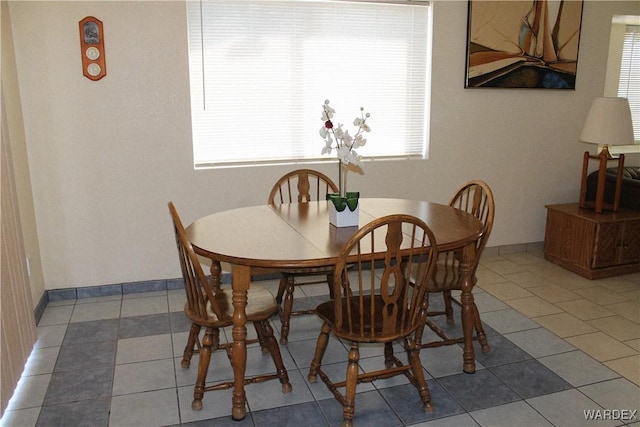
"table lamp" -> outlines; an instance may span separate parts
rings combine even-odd
[[[587,150],[584,154],[581,189],[580,194],[580,208],[594,208],[596,213],[600,213],[603,209],[617,211],[619,206],[624,162],[624,153],[615,159],[609,151],[609,145],[626,145],[634,143],[631,114],[627,98],[617,97],[598,97],[593,101],[580,136],[579,141],[586,143],[597,144],[602,148],[597,155],[591,155]],[[607,162],[618,161],[617,177],[613,204],[604,202]],[[598,175],[595,201],[586,201],[586,191],[589,159],[595,159],[599,161]]]

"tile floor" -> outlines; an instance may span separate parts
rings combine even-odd
[[[462,351],[458,345],[422,350],[421,355],[435,406],[433,414],[422,413],[416,391],[403,377],[358,386],[355,425],[360,426],[640,426],[640,397],[640,273],[592,282],[543,260],[539,245],[525,250],[487,248],[478,272],[478,285],[474,293],[493,350],[484,355],[476,345],[477,371],[472,375],[461,373]],[[248,416],[241,422],[230,421],[231,390],[205,393],[203,411],[192,411],[190,406],[197,362],[196,355],[190,369],[181,369],[180,360],[189,325],[182,313],[184,297],[181,289],[52,302],[48,305],[38,327],[38,342],[0,426],[226,426],[317,426],[340,425],[341,409],[322,383],[308,384],[306,375],[320,324],[314,315],[294,317],[288,346],[281,346],[294,391],[283,396],[277,381],[247,386]],[[329,375],[343,375],[347,354],[344,346],[332,338],[324,363]],[[315,285],[298,288],[296,303],[313,303],[322,298],[327,286]],[[248,351],[253,372],[271,368],[270,359],[253,346]],[[230,376],[224,353],[214,353],[210,377]],[[362,369],[366,370],[382,361],[378,347],[362,351]],[[585,410],[598,419],[587,421]],[[274,290],[276,282],[262,282]],[[279,320],[273,319],[274,329],[278,330]]]

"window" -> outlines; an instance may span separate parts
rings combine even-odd
[[[187,2],[194,161],[196,168],[259,164],[296,163],[335,160],[335,156],[320,155],[323,144],[318,132],[322,124],[320,117],[324,100],[329,98],[336,113],[334,120],[352,129],[351,123],[363,106],[371,115],[369,122],[373,132],[367,134],[367,145],[358,152],[366,158],[426,158],[429,129],[430,47],[431,20],[429,3],[422,1],[369,2],[314,0],[221,0],[213,1]]]
[[[620,72],[617,96],[628,98],[632,116],[634,132],[634,140],[640,141],[640,25],[626,25],[625,29],[621,63],[620,64]]]

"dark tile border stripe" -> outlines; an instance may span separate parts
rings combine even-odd
[[[165,279],[144,281],[105,285],[85,287],[71,288],[48,290],[44,293],[41,299],[34,310],[34,314],[37,325],[49,302],[68,300],[137,293],[180,289],[184,289],[184,283],[182,278],[174,278],[172,279]],[[277,273],[257,275],[253,277],[254,281],[275,279],[281,276]],[[221,279],[221,284],[231,284],[231,273],[223,273]]]

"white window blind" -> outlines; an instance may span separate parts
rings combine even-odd
[[[620,75],[618,87],[618,96],[628,98],[632,116],[635,141],[640,141],[640,26],[634,25],[627,25],[625,31],[622,58],[620,68]]]
[[[429,119],[430,57],[430,8],[428,2],[407,2],[396,4],[311,0],[204,0],[188,2],[189,51],[194,163],[196,167],[224,166],[335,160],[335,155],[320,155],[324,144],[318,133],[323,123],[320,119],[324,100],[329,98],[336,111],[333,122],[345,124],[345,129],[354,130],[352,123],[362,107],[371,115],[368,122],[373,130],[366,135],[368,144],[357,151],[366,158],[426,157]]]

